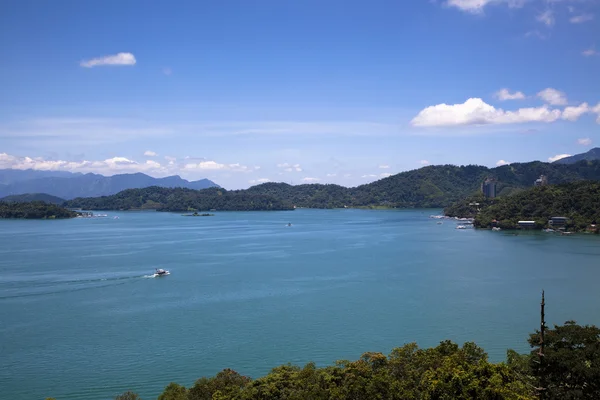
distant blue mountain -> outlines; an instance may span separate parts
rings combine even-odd
[[[11,169],[0,169],[0,185],[2,184],[7,185],[13,183],[27,180],[43,178],[50,177],[71,177],[84,175],[80,173],[74,173],[63,171],[42,171],[29,169],[25,170]]]
[[[78,197],[94,197],[111,195],[127,189],[143,188],[151,186],[168,187],[180,187],[192,189],[202,189],[220,186],[207,179],[203,179],[195,181],[188,181],[178,176],[171,176],[163,178],[154,178],[143,173],[125,174],[116,175],[107,177],[102,175],[90,173],[86,174],[63,172],[39,171],[27,170],[23,171],[13,170],[0,170],[0,197],[30,193],[44,193],[66,199],[72,199]]]

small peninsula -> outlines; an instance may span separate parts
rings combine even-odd
[[[63,219],[74,218],[79,215],[75,212],[67,209],[60,206],[39,201],[25,202],[6,202],[2,201],[0,204],[0,218],[5,219]]]
[[[554,219],[561,219],[561,227],[572,232],[598,232],[597,225],[600,220],[600,181],[578,181],[564,184],[539,186],[518,192],[512,195],[498,198],[486,199],[479,195],[460,201],[445,209],[445,215],[451,217],[461,217],[474,218],[474,227],[483,228],[498,227],[502,229],[519,229],[519,221],[529,221],[532,228],[540,229],[553,227],[550,221]]]

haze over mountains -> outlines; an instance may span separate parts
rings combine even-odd
[[[78,197],[94,197],[111,195],[127,189],[142,188],[151,186],[168,187],[179,187],[193,189],[202,189],[220,186],[207,179],[203,179],[195,181],[188,181],[178,176],[171,176],[163,178],[154,178],[143,173],[125,174],[110,176],[89,173],[85,174],[60,171],[45,171],[5,169],[0,171],[0,198],[11,195],[17,195],[29,193],[43,193],[66,199],[72,199]]]

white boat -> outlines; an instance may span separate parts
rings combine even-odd
[[[455,228],[458,229],[466,229],[468,228],[464,225],[459,225]]]
[[[165,276],[170,274],[171,273],[167,270],[161,269],[156,269],[155,275],[160,277],[161,276]]]
[[[501,228],[499,227],[494,227],[493,226],[492,231],[501,231]]]

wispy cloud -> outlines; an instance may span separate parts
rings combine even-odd
[[[584,50],[582,53],[583,56],[587,57],[596,56],[600,55],[600,53],[596,50],[594,48],[591,48]]]
[[[277,164],[277,167],[284,170],[286,172],[302,172],[303,170],[300,164],[280,163],[281,164]]]
[[[485,7],[489,5],[500,4],[505,4],[512,8],[518,8],[523,6],[526,0],[446,0],[444,4],[447,6],[456,8],[462,11],[475,14],[480,14],[484,12]]]
[[[578,145],[589,146],[592,144],[592,140],[589,138],[581,138],[577,140]]]
[[[574,106],[566,107],[563,112],[562,117],[564,120],[573,121],[577,121],[582,115],[586,113],[591,112],[591,108],[589,107],[588,103],[583,103],[578,106]]]
[[[568,103],[566,95],[562,92],[553,88],[546,88],[538,93],[537,96],[547,103],[551,105],[565,105]]]
[[[548,158],[548,161],[551,162],[557,161],[564,158],[572,156],[569,154],[559,154]]]
[[[153,151],[148,150],[144,152],[144,156],[154,157],[158,155],[157,153]]]
[[[315,183],[320,181],[320,179],[319,178],[311,177],[306,177],[302,179],[302,182],[307,183]]]
[[[390,166],[386,164],[383,164],[379,165],[379,168],[382,169],[389,169],[390,167]]]
[[[574,24],[578,24],[591,21],[594,19],[594,15],[592,14],[584,14],[580,15],[574,16],[569,19],[570,22]]]
[[[501,166],[510,164],[511,163],[502,159],[496,162],[496,166]]]
[[[255,172],[255,169],[236,163],[225,164],[210,160],[201,161],[197,163],[176,163],[176,158],[166,157],[167,162],[162,164],[157,161],[149,160],[139,162],[126,157],[118,156],[103,160],[82,160],[72,161],[47,159],[42,157],[18,156],[0,152],[0,169],[30,169],[37,170],[99,173],[105,175],[113,175],[119,173],[129,173],[140,172],[149,173],[155,176],[164,176],[188,172],[194,172],[202,174],[220,172],[228,173],[232,172],[247,173]]]
[[[271,182],[271,180],[267,178],[261,178],[257,179],[249,180],[248,183],[252,185],[265,183],[270,182]]]
[[[420,160],[420,162],[419,163],[424,166],[428,165],[431,163],[427,160]]]
[[[136,58],[132,53],[122,52],[113,55],[109,55],[90,59],[79,62],[81,67],[90,68],[100,66],[132,66],[136,64]]]
[[[537,21],[542,23],[549,27],[553,26],[555,23],[555,19],[554,14],[552,10],[549,9],[539,14],[536,18]]]
[[[520,100],[525,99],[526,96],[522,92],[518,91],[511,93],[509,89],[504,88],[495,93],[495,97],[501,101],[512,100]]]

